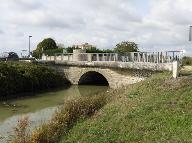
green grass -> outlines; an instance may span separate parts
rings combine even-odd
[[[173,143],[182,142],[192,142],[192,79],[189,77],[181,77],[175,80],[175,79],[170,78],[170,75],[166,73],[161,73],[150,78],[142,82],[136,84],[129,87],[120,89],[111,97],[112,99],[99,111],[93,116],[85,120],[80,120],[60,141],[60,143],[80,142],[81,143],[93,143],[124,142],[135,143],[142,142],[140,143],[168,142]]]

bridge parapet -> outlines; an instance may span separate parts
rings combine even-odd
[[[183,55],[182,51],[167,51],[163,52],[131,52],[121,55],[120,55],[116,53],[85,53],[81,52],[77,53],[56,54],[53,56],[47,56],[43,55],[42,58],[42,60],[49,61],[79,61],[98,62],[133,62],[152,63],[170,63],[174,61],[179,61],[182,59],[182,55]]]
[[[182,51],[176,51],[156,52],[131,52],[121,55],[119,55],[115,53],[85,53],[81,51],[79,52],[63,54],[55,54],[55,56],[47,56],[43,55],[42,58],[43,59],[39,62],[46,63],[51,63],[55,65],[70,66],[87,67],[108,68],[129,69],[145,70],[154,71],[172,71],[173,73],[173,77],[177,78],[179,65],[178,63],[181,61],[183,55]]]

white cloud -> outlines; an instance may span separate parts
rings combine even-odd
[[[130,40],[134,41],[140,45],[141,50],[148,50],[152,51],[161,50],[177,50],[181,48],[186,50],[191,53],[192,51],[189,47],[190,43],[188,41],[188,30],[189,26],[192,22],[191,16],[192,12],[190,5],[192,5],[192,1],[188,0],[111,0],[56,0],[58,1],[48,0],[2,0],[0,7],[1,11],[0,18],[0,51],[14,50],[19,52],[23,49],[26,49],[28,44],[28,35],[33,35],[32,42],[32,46],[35,48],[38,42],[47,37],[53,37],[59,43],[63,43],[67,45],[77,44],[85,42],[89,42],[95,45],[99,48],[112,48],[119,42],[123,40]]]
[[[0,35],[5,33],[3,31],[3,30],[0,29]]]

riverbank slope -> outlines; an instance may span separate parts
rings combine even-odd
[[[21,95],[15,95],[17,94],[31,92],[35,92],[37,91],[50,89],[63,86],[66,82],[60,74],[53,70],[47,67],[37,64],[21,62],[0,62],[0,100],[6,100],[11,98],[15,98]]]
[[[100,110],[95,115],[88,119],[79,121],[78,123],[74,125],[72,129],[71,129],[66,136],[66,133],[60,141],[60,143],[74,142],[87,143],[100,142],[104,143],[113,142],[140,142],[144,143],[163,142],[192,142],[192,137],[191,135],[192,129],[192,77],[181,77],[177,79],[172,79],[170,75],[166,73],[155,75],[148,79],[144,81],[128,87],[120,89],[116,94],[112,96],[110,101]]]

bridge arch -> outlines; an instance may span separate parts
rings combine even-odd
[[[80,84],[86,84],[83,82],[83,78],[88,77],[92,77],[96,75],[96,77],[101,76],[106,80],[105,83],[107,81],[110,88],[116,88],[136,83],[145,79],[145,72],[147,71],[142,71],[126,70],[109,68],[91,67],[87,67],[81,66],[83,67],[73,66],[64,66],[60,65],[55,67],[57,71],[58,71],[67,79],[71,82],[71,84],[77,85]],[[140,71],[141,72],[141,76],[137,76],[140,75]]]
[[[84,73],[81,75],[80,76],[78,82],[79,85],[109,85],[109,81],[106,76],[101,73],[100,72],[91,70],[92,71],[88,71]]]

